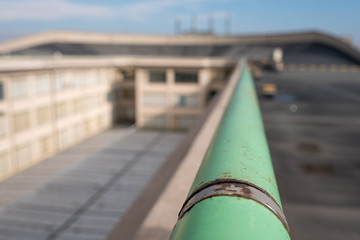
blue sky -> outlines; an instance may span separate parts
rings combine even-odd
[[[236,34],[248,34],[282,32],[310,30],[318,30],[340,36],[351,36],[356,45],[360,47],[360,0],[354,0],[249,0],[127,0],[121,1],[107,0],[0,0],[0,41],[6,40],[34,33],[52,30],[74,30],[87,31],[141,33],[168,34],[174,34],[174,20],[177,15],[182,18],[184,28],[190,29],[190,15],[198,15],[198,28],[206,28],[206,16],[212,14],[215,18],[215,31],[219,34],[224,33],[224,16],[231,16],[231,33]]]

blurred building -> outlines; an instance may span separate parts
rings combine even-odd
[[[284,54],[283,63],[285,68],[293,68],[305,64],[324,69],[333,65],[348,69],[356,69],[360,61],[360,54],[349,45],[339,39],[319,33],[310,33],[252,36],[222,36],[207,35],[153,36],[81,33],[73,32],[53,32],[17,39],[0,45],[0,178],[4,178],[80,141],[85,138],[109,127],[114,123],[123,121],[135,123],[137,127],[176,129],[186,129],[192,126],[204,110],[208,102],[223,86],[239,57],[247,57],[254,67],[272,67],[274,49],[282,49]]]

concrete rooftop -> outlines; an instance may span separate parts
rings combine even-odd
[[[103,240],[126,211],[168,155],[183,137],[185,133],[177,132],[138,131],[131,127],[127,128],[122,127],[110,129],[78,144],[0,183],[0,240]]]

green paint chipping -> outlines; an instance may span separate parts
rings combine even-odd
[[[203,185],[218,179],[235,179],[253,184],[268,192],[281,207],[280,199],[262,121],[261,115],[251,74],[248,68],[244,64],[242,73],[237,83],[228,106],[197,174],[188,196]],[[256,201],[229,196],[208,198],[197,204],[178,221],[172,233],[171,239],[176,240],[195,239],[199,240],[224,239],[271,239],[278,240],[291,238],[279,219],[268,209]]]
[[[268,192],[277,202],[281,206],[279,195],[270,155],[264,131],[261,115],[251,74],[246,66],[244,69],[237,84],[232,97],[218,128],[215,136],[207,152],[195,179],[189,194],[206,183],[219,179],[225,178],[236,179],[254,184]]]

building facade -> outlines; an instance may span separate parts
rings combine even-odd
[[[232,65],[223,61],[213,64],[218,65],[216,70],[202,64],[201,60],[195,59],[188,66],[176,65],[177,59],[158,59],[162,67],[151,65],[151,59],[145,59],[132,66],[122,63],[117,64],[99,63],[94,62],[92,68],[82,64],[83,59],[77,60],[78,66],[74,68],[74,62],[69,63],[56,59],[42,59],[43,63],[50,66],[30,67],[26,64],[33,64],[34,60],[18,60],[18,71],[4,70],[0,73],[0,179],[3,179],[77,143],[82,140],[103,130],[110,127],[115,123],[133,123],[140,128],[189,129],[203,111],[210,96],[221,88]],[[49,63],[53,62],[61,63],[59,67]]]
[[[322,53],[330,62],[329,53],[334,55],[335,62],[325,63],[354,65],[360,63],[360,54],[350,46],[335,38],[317,33],[290,34],[261,36],[166,36],[154,36],[57,32],[36,35],[0,44],[0,179],[3,179],[68,147],[119,122],[130,122],[141,128],[186,129],[192,126],[209,101],[223,86],[239,58],[246,57],[254,62],[271,63],[273,50],[277,48],[283,48],[285,64],[299,64],[291,59],[293,55],[300,56],[301,61],[307,61],[313,65],[322,63]],[[317,58],[313,57],[312,51],[307,51],[316,48]]]
[[[113,106],[111,91],[112,85],[115,80],[115,70],[110,68],[100,68],[96,69],[76,69],[44,70],[25,72],[0,73],[1,91],[0,112],[0,179],[23,169],[56,153],[110,126],[112,122]]]

